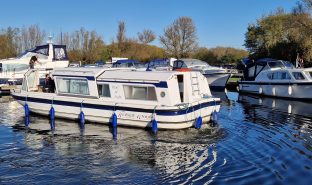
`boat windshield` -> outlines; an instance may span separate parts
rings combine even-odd
[[[205,66],[203,67],[207,66],[211,66],[209,64],[203,61],[195,59],[182,59],[187,66],[189,67],[200,66]]]
[[[128,68],[132,68],[130,67],[137,68],[141,68],[145,67],[144,65],[138,62],[131,61],[127,62],[118,62],[118,61],[114,63],[112,67],[115,68],[124,68],[122,67]]]
[[[272,61],[268,63],[269,67],[272,68],[285,68],[285,66],[282,61]]]
[[[29,65],[25,64],[21,64],[15,63],[17,64],[1,64],[0,71],[1,72],[16,72],[25,70],[29,68]]]
[[[166,67],[170,66],[170,64],[168,60],[153,60],[155,61],[151,61],[149,64],[149,67],[155,68],[160,67]]]
[[[295,68],[293,64],[288,61],[282,61],[286,68]]]

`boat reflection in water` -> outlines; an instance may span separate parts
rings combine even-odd
[[[262,97],[256,95],[244,94],[240,94],[238,98],[238,101],[246,105],[254,106],[261,105],[262,108],[266,108],[270,108],[275,111],[280,111],[284,113],[289,113],[287,114],[306,116],[311,118],[312,116],[312,111],[311,107],[312,103],[311,102],[307,102],[291,100],[278,98]]]
[[[306,149],[312,150],[311,123],[312,115],[311,102],[306,102],[283,99],[278,98],[262,97],[255,95],[240,94],[238,98],[238,102],[242,104],[244,108],[245,119],[249,121],[263,125],[272,133],[273,129],[277,136],[280,135],[285,135],[284,142],[293,142],[298,139],[300,139],[294,143],[298,142],[302,142],[303,148],[296,146],[298,150],[301,154],[308,155],[303,151]],[[290,137],[287,135],[289,134],[293,135]]]
[[[64,170],[64,174],[77,171],[81,174],[88,174],[91,170],[93,177],[98,176],[99,179],[104,178],[111,178],[106,182],[114,182],[116,181],[124,183],[144,182],[179,183],[204,183],[212,181],[219,174],[212,168],[225,164],[224,159],[219,159],[216,144],[223,136],[222,130],[217,127],[212,128],[207,126],[200,130],[192,129],[173,131],[163,131],[155,135],[145,130],[120,127],[118,129],[118,140],[113,140],[108,126],[104,126],[99,124],[87,124],[85,129],[82,133],[77,123],[65,120],[56,120],[56,129],[53,135],[50,131],[50,128],[45,117],[37,116],[32,116],[31,123],[24,139],[26,145],[33,150],[38,151],[53,151],[54,154],[45,154],[52,158],[60,170],[56,171],[52,169],[52,173],[59,175],[63,178],[68,178],[68,182],[76,182],[69,177],[59,174]],[[51,162],[32,157],[32,161],[38,160],[38,162],[51,166]],[[19,132],[24,130],[22,124],[13,126],[14,130]],[[140,174],[136,173],[140,170]]]

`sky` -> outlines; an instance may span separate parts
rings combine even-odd
[[[188,16],[193,20],[197,29],[198,42],[200,46],[210,48],[219,46],[239,48],[244,49],[244,35],[249,24],[256,23],[256,20],[275,11],[279,6],[288,12],[296,5],[297,0],[86,0],[82,1],[78,0],[55,0],[51,1],[33,0],[1,0],[0,23],[0,30],[10,26],[19,28],[36,24],[48,33],[55,36],[60,34],[60,32],[72,32],[78,30],[83,27],[89,31],[94,30],[103,37],[104,43],[110,43],[116,36],[119,21],[124,21],[126,25],[126,35],[129,37],[137,37],[137,33],[141,32],[145,29],[150,29],[155,32],[157,38],[164,33],[164,29],[170,25],[173,21],[182,16]],[[161,46],[158,39],[151,44]]]

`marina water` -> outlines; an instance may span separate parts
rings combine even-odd
[[[113,140],[109,126],[98,124],[86,124],[84,131],[80,130],[77,122],[65,120],[55,120],[56,129],[54,133],[50,132],[49,118],[35,115],[30,115],[30,127],[25,130],[23,107],[9,97],[0,97],[0,184],[162,184],[304,184],[310,184],[312,180],[312,116],[311,103],[300,102],[278,99],[256,97],[248,95],[240,95],[235,92],[213,92],[218,97],[222,97],[222,103],[220,112],[218,116],[218,125],[212,128],[207,126],[199,130],[193,128],[177,131],[159,131],[156,136],[147,130],[125,128],[119,127],[117,140]]]

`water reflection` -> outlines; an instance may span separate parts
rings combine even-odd
[[[52,133],[50,129],[48,118],[35,115],[31,115],[29,128],[26,129],[23,125],[23,108],[16,105],[16,101],[9,101],[0,105],[0,111],[4,111],[8,116],[0,116],[1,123],[11,127],[13,132],[22,136],[22,141],[25,146],[23,150],[18,152],[14,152],[9,155],[1,157],[1,160],[9,162],[0,165],[0,176],[5,174],[1,173],[2,168],[13,170],[3,183],[13,183],[24,182],[28,176],[32,176],[35,181],[40,180],[45,183],[67,182],[74,183],[123,183],[173,183],[185,184],[188,183],[206,183],[212,181],[217,175],[214,169],[216,166],[224,164],[224,159],[218,157],[218,151],[216,145],[217,141],[224,137],[223,131],[217,127],[211,128],[207,126],[200,130],[193,129],[189,129],[177,131],[161,131],[156,135],[141,129],[132,129],[121,127],[118,128],[118,141],[113,140],[108,126],[99,124],[86,124],[83,134],[75,121],[56,119],[56,130]],[[49,175],[43,180],[38,173],[47,176],[46,171],[49,171]],[[92,179],[80,182],[75,179],[83,179],[89,177]],[[13,176],[23,173],[15,180]],[[24,175],[28,169],[34,169]],[[55,180],[56,176],[59,180]]]
[[[267,97],[262,97],[254,95],[240,94],[238,100],[238,102],[242,103],[246,106],[260,106],[263,108],[267,108],[271,109],[275,111],[280,111],[284,113],[300,115],[310,117],[312,117],[312,107],[311,109],[312,103],[310,102],[297,101],[293,100],[279,99]]]
[[[312,121],[308,103],[266,98],[261,100],[257,97],[241,95],[235,92],[213,92],[215,96],[221,97],[222,102],[218,126],[213,128],[206,127],[200,130],[190,129],[175,131],[160,131],[155,135],[146,130],[118,127],[118,139],[114,141],[108,126],[99,124],[86,124],[84,133],[80,130],[77,122],[57,119],[55,133],[51,132],[48,118],[31,114],[29,130],[23,126],[23,108],[14,101],[9,100],[0,103],[0,184],[58,184],[166,184],[257,184],[261,182],[265,184],[283,184],[287,183],[308,184],[311,180],[312,156]],[[287,111],[290,103],[292,107],[292,112]]]

